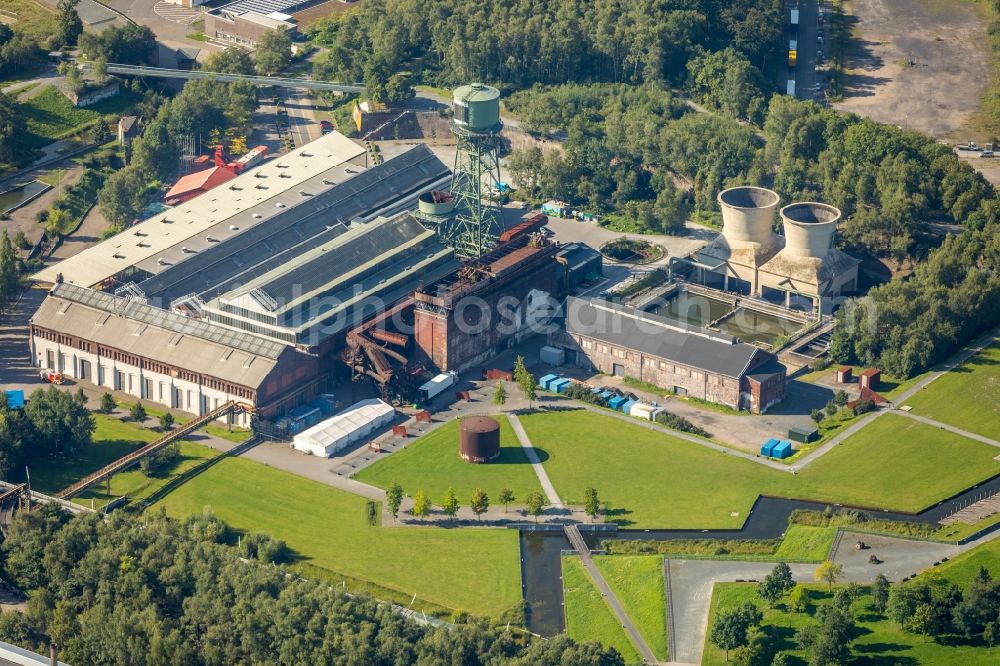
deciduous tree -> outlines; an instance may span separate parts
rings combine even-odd
[[[389,512],[395,520],[398,516],[403,496],[403,489],[398,483],[394,482],[386,489],[386,505]]]
[[[422,519],[430,514],[431,504],[427,495],[423,490],[418,490],[414,497],[414,504],[411,510],[411,514],[415,517]]]
[[[506,513],[508,508],[509,504],[515,501],[516,499],[514,492],[509,488],[505,488],[507,487],[501,489],[498,496],[497,501],[503,504],[505,513]]]
[[[829,592],[832,592],[832,586],[836,581],[840,579],[843,574],[843,567],[835,562],[829,561],[823,561],[817,568],[814,574],[814,579],[818,581],[824,581],[828,583]]]
[[[457,514],[459,507],[459,502],[453,487],[449,487],[446,492],[442,504],[442,512],[450,518],[454,518]]]
[[[482,488],[476,488],[473,492],[470,503],[470,507],[477,517],[477,519],[480,519],[482,514],[488,510],[490,504],[490,500],[487,493]]]

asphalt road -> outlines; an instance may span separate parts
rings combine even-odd
[[[817,80],[816,70],[818,45],[817,40],[818,0],[799,0],[799,7],[800,15],[797,36],[798,49],[797,65],[795,69],[796,95],[797,99],[815,99],[816,95],[814,87]],[[824,38],[826,31],[824,26]]]
[[[670,560],[671,594],[669,613],[677,643],[671,646],[672,662],[700,664],[708,625],[708,611],[714,584],[718,582],[732,582],[740,580],[760,580],[772,570],[775,563],[766,563],[688,560]],[[830,558],[843,566],[844,574],[841,582],[870,583],[879,572],[893,581],[922,571],[945,557],[950,558],[997,537],[996,532],[964,545],[938,544],[899,538],[845,532],[840,545]],[[812,582],[816,564],[790,564],[796,582]],[[857,550],[852,546],[860,538],[870,547],[866,550]],[[868,559],[873,553],[883,561],[878,565],[869,564]]]

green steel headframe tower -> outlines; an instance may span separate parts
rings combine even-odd
[[[503,126],[500,120],[499,90],[478,82],[455,89],[453,97],[454,116],[451,125],[457,140],[457,149],[450,192],[454,199],[454,212],[438,225],[439,234],[461,257],[478,258],[495,247],[503,227],[501,213],[497,199],[490,192],[500,184],[499,161],[500,133]]]

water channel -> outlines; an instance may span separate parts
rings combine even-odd
[[[542,636],[552,636],[564,630],[563,600],[560,553],[572,548],[562,531],[522,531],[520,535],[521,547],[523,592],[527,607],[526,619],[529,630]],[[619,530],[615,532],[580,531],[590,549],[600,549],[604,539],[655,541],[702,539],[777,539],[786,531],[791,513],[797,509],[823,511],[827,506],[842,507],[830,503],[760,496],[754,505],[741,529],[683,530]],[[862,510],[880,519],[916,522],[932,524],[974,502],[1000,491],[1000,475],[973,487],[918,514],[912,514],[866,509]],[[1000,529],[999,524],[991,529]]]
[[[0,193],[0,213],[7,213],[19,207],[50,187],[50,186],[37,180],[33,180],[25,184],[13,188]]]

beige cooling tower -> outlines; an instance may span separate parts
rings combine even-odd
[[[768,189],[752,186],[738,186],[721,191],[717,197],[722,211],[723,221],[723,236],[731,243],[754,243],[762,245],[768,245],[773,239],[772,224],[775,209],[779,202],[778,194]]]
[[[799,257],[823,258],[832,247],[837,223],[841,217],[841,211],[835,207],[826,204],[813,202],[802,202],[788,205],[781,209],[780,214],[782,218],[785,238],[784,254]]]

